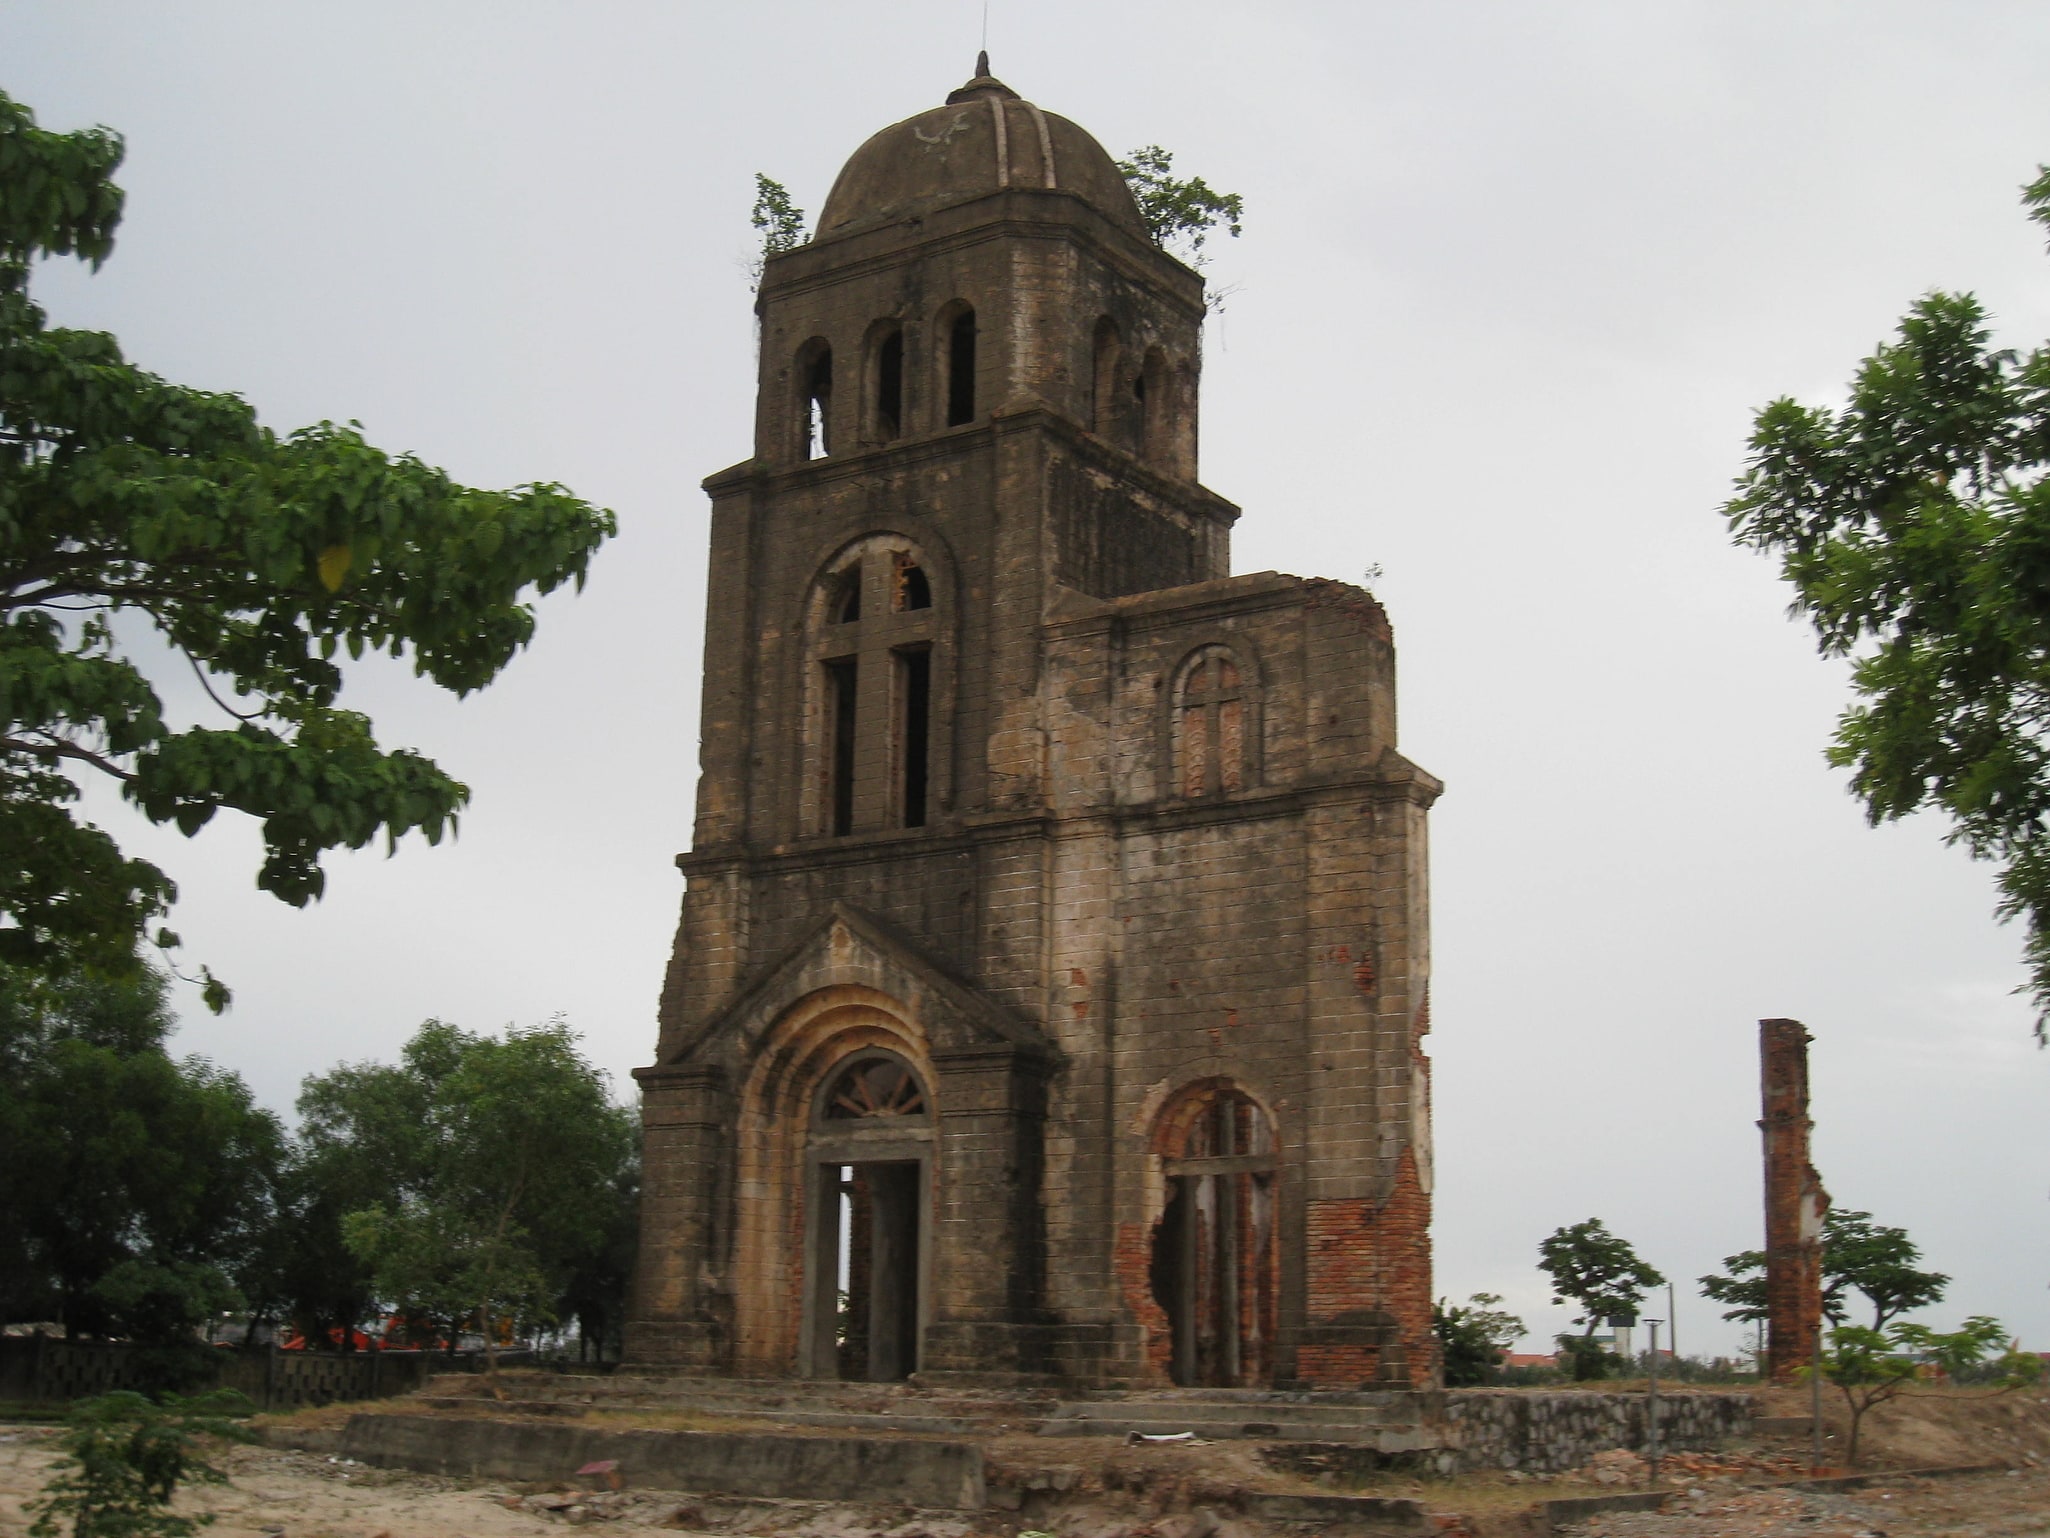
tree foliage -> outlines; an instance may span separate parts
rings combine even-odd
[[[1554,1293],[1553,1304],[1570,1303],[1582,1310],[1574,1322],[1584,1327],[1583,1338],[1590,1337],[1607,1317],[1637,1314],[1645,1289],[1664,1284],[1665,1276],[1642,1260],[1627,1241],[1609,1232],[1599,1218],[1556,1230],[1540,1244],[1539,1268],[1550,1278]]]
[[[120,138],[103,128],[62,135],[38,129],[28,110],[0,94],[0,573],[0,961],[46,970],[134,971],[137,944],[176,896],[171,878],[75,815],[74,772],[107,775],[148,819],[193,835],[223,808],[259,819],[265,848],[257,885],[296,906],[321,894],[323,852],[417,831],[434,842],[451,829],[468,791],[420,754],[379,748],[367,717],[340,707],[339,653],[385,652],[461,696],[488,683],[534,635],[531,595],[581,580],[614,519],[552,484],[474,491],[415,458],[374,449],[355,426],[326,423],[278,436],[239,397],[176,386],[127,362],[112,336],[52,327],[28,293],[33,263],[57,255],[104,262],[121,215]],[[166,656],[191,667],[225,714],[219,723],[175,729],[143,665]]]
[[[1203,249],[1207,236],[1220,227],[1232,238],[1242,234],[1243,196],[1217,192],[1199,177],[1177,178],[1172,173],[1173,154],[1156,144],[1133,150],[1128,158],[1117,163],[1138,204],[1140,214],[1156,244],[1185,257],[1192,265],[1201,266],[1205,260]]]
[[[1928,807],[1943,812],[1973,857],[2000,863],[2001,917],[2022,917],[2040,1041],[2050,1021],[2050,591],[2050,346],[2024,353],[1992,347],[1985,310],[1972,296],[1938,292],[1917,301],[1893,340],[1864,361],[1840,410],[1776,400],[1757,415],[1747,468],[1725,510],[1737,541],[1776,556],[1826,655],[1851,657],[1857,703],[1841,717],[1829,760],[1852,771],[1852,788],[1876,824]],[[2030,217],[2050,227],[2050,166],[2023,194]]]
[[[759,254],[750,266],[753,283],[758,286],[768,258],[797,248],[808,240],[805,211],[795,205],[786,187],[762,173],[756,172],[756,197],[749,220],[761,239]]]
[[[429,1020],[405,1047],[400,1065],[350,1065],[308,1082],[299,1104],[308,1146],[363,1190],[374,1179],[377,1193],[341,1217],[341,1235],[384,1301],[452,1336],[463,1321],[476,1319],[490,1348],[497,1320],[549,1323],[580,1274],[602,1268],[630,1217],[637,1127],[631,1112],[610,1102],[602,1075],[581,1056],[575,1033],[559,1021],[490,1038]]]
[[[255,1409],[244,1396],[231,1390],[216,1390],[186,1400],[166,1395],[160,1404],[127,1390],[75,1402],[68,1413],[54,1478],[26,1508],[36,1516],[28,1531],[32,1538],[59,1538],[61,1519],[69,1518],[71,1538],[187,1538],[214,1517],[174,1515],[170,1508],[180,1483],[226,1483],[226,1475],[203,1458],[195,1439],[209,1437],[245,1442],[254,1439],[240,1421]]]
[[[1889,1319],[1942,1300],[1950,1280],[1949,1275],[1917,1269],[1921,1253],[1904,1229],[1872,1223],[1870,1212],[1832,1209],[1825,1214],[1822,1235],[1824,1289],[1823,1312],[1834,1324],[1848,1321],[1851,1290],[1860,1291],[1873,1311],[1872,1329],[1883,1329]],[[1713,1301],[1730,1305],[1721,1316],[1732,1321],[1755,1322],[1768,1318],[1764,1252],[1751,1250],[1724,1258],[1725,1273],[1700,1277],[1701,1292]]]
[[[68,1334],[117,1334],[166,1349],[190,1340],[194,1327],[237,1299],[233,1282],[247,1270],[271,1222],[273,1186],[287,1140],[277,1117],[257,1106],[241,1078],[194,1057],[176,1062],[164,1049],[172,1027],[163,977],[145,968],[114,978],[85,973],[56,979],[0,966],[0,1171],[0,1312],[8,1320],[62,1320]]]
[[[1489,1382],[1506,1352],[1526,1332],[1523,1320],[1498,1309],[1503,1297],[1486,1292],[1473,1294],[1465,1305],[1451,1305],[1441,1298],[1433,1309],[1433,1329],[1441,1351],[1444,1379],[1446,1386],[1469,1386]]]

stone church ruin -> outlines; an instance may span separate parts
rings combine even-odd
[[[643,1231],[627,1355],[645,1369],[755,1377],[1357,1389],[1427,1387],[1436,1375],[1431,1333],[1427,816],[1440,784],[1397,752],[1392,633],[1374,597],[1338,581],[1228,572],[1235,507],[1196,481],[1202,280],[1152,242],[1118,167],[1089,133],[1007,89],[984,68],[943,104],[875,134],[846,162],[807,245],[767,259],[757,300],[761,338],[754,451],[705,483],[713,502],[698,812],[654,1065],[646,1067]]]

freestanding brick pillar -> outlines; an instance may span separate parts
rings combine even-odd
[[[1822,1317],[1822,1221],[1830,1200],[1811,1161],[1807,1049],[1811,1036],[1799,1022],[1786,1019],[1760,1020],[1760,1040],[1765,1186],[1767,1345],[1770,1377],[1776,1382],[1790,1381],[1796,1370],[1811,1364]]]
[[[1154,243],[1116,166],[1088,134],[991,78],[986,65],[944,104],[873,135],[841,171],[809,243],[767,259],[759,291],[760,352],[754,453],[705,482],[713,501],[696,834],[646,1091],[644,1235],[627,1351],[642,1366],[763,1376],[1043,1378],[1085,1383],[1420,1387],[1432,1381],[1426,815],[1440,786],[1396,750],[1393,636],[1374,597],[1344,583],[1228,571],[1234,508],[1195,479],[1203,282]]]

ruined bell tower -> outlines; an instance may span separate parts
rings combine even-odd
[[[640,1070],[646,1131],[643,1233],[627,1354],[643,1367],[756,1376],[1315,1387],[1421,1386],[1432,1380],[1426,814],[1440,786],[1396,751],[1392,633],[1371,595],[1337,582],[1228,571],[1234,507],[1196,482],[1202,280],[1152,242],[1117,166],[1090,135],[993,79],[986,62],[941,105],[880,131],[841,170],[810,243],[766,261],[754,451],[704,483],[713,501],[698,814],[653,1066]]]

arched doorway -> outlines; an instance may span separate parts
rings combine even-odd
[[[929,1095],[913,1066],[893,1051],[874,1047],[851,1054],[828,1071],[814,1100],[807,1141],[807,1365],[810,1376],[880,1382],[902,1380],[917,1370],[923,1322],[933,1120]]]
[[[1179,1386],[1240,1386],[1264,1383],[1271,1377],[1276,1285],[1275,1206],[1275,1141],[1272,1121],[1263,1108],[1233,1082],[1219,1079],[1188,1086],[1162,1112],[1154,1138],[1154,1152],[1162,1158],[1168,1198],[1154,1231],[1150,1271],[1151,1292],[1167,1317],[1171,1338],[1170,1373]]]

